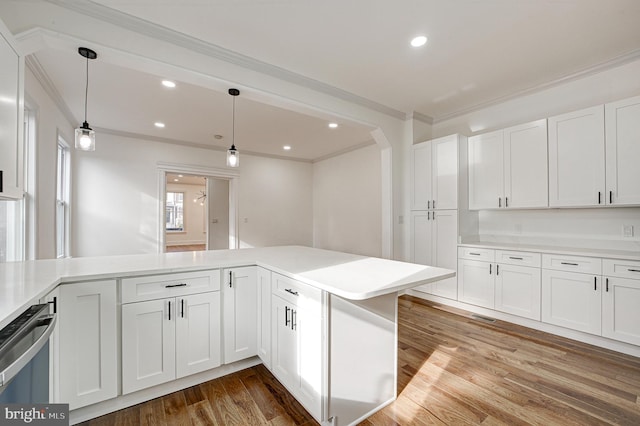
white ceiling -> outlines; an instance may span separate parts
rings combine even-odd
[[[424,119],[437,121],[601,67],[640,57],[640,1],[636,0],[275,0],[94,0],[81,6],[99,8],[101,12],[124,13],[145,21],[279,68],[393,110],[400,115],[415,112]],[[228,94],[183,83],[171,92],[159,86],[161,78],[99,61],[90,62],[89,123],[96,127],[227,148],[230,140],[231,98]],[[352,123],[343,123],[333,132],[326,126],[331,117],[316,117],[254,102],[241,96],[237,100],[236,146],[241,150],[313,160],[371,141],[370,128]],[[51,50],[38,52],[37,59],[77,120],[83,119],[84,61],[77,53]],[[428,45],[418,49],[409,46],[409,40],[416,34],[428,35]],[[73,0],[48,0],[74,9]],[[154,120],[167,123],[163,131],[153,127]],[[281,149],[287,143],[294,148],[288,154]],[[224,140],[214,140],[215,133],[224,135]]]

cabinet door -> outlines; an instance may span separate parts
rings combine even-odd
[[[542,321],[576,330],[599,335],[601,334],[601,277],[593,275],[542,269]]]
[[[117,396],[117,387],[118,367],[116,317],[117,312],[116,295],[116,280],[107,280],[88,283],[69,284],[60,286],[60,296],[57,302],[59,341],[59,352],[58,356],[59,368],[59,389],[58,402],[68,403],[71,410],[109,399]]]
[[[428,211],[411,211],[411,262],[426,265],[432,265],[432,251],[433,247],[432,236],[432,215],[436,212]],[[431,292],[431,283],[415,287],[415,290],[426,292]]]
[[[640,308],[640,280],[636,280],[610,277],[605,277],[605,290],[603,294],[602,331],[602,336],[636,345],[640,345]]]
[[[297,336],[295,331],[292,327],[292,304],[277,296],[273,295],[272,298],[272,372],[277,379],[291,391],[295,390],[298,379],[298,349]]]
[[[432,203],[431,207],[437,209],[458,209],[458,135],[452,135],[431,141],[432,149]]]
[[[640,158],[640,96],[629,99],[605,105],[606,129],[606,204],[621,205],[640,205],[640,168],[637,163]]]
[[[504,184],[504,207],[523,208],[548,207],[548,195],[547,122],[545,118],[537,121],[509,128],[504,130],[504,165],[505,169]]]
[[[0,22],[0,168],[0,199],[19,199],[23,197],[22,187],[23,181],[22,177],[23,131],[23,125],[24,103],[23,99],[24,83],[24,57],[20,55],[15,41],[11,33],[1,20]]]
[[[258,309],[258,355],[267,368],[271,370],[271,297],[272,293],[271,280],[271,271],[258,266],[257,273]]]
[[[457,270],[457,255],[458,215],[456,210],[441,210],[433,212],[432,228],[433,230],[432,258],[434,266],[455,270]],[[443,280],[437,281],[431,284],[431,293],[435,295],[452,299],[457,299],[457,276]]]
[[[175,328],[176,318],[175,299],[171,298],[126,304],[122,306],[122,387],[123,395],[152,386],[167,382],[176,378],[175,355]]]
[[[458,263],[459,285],[459,290],[458,299],[463,302],[488,308],[494,309],[494,265],[490,263],[463,259],[459,259]]]
[[[221,307],[220,292],[209,292],[176,298],[176,377],[178,378],[211,369],[221,365]]]
[[[224,270],[223,298],[224,324],[224,363],[226,364],[257,355],[257,312],[258,308],[257,297],[257,276],[256,267],[245,267]]]
[[[475,136],[468,139],[469,209],[489,209],[498,208],[504,206],[503,183],[504,179],[503,160],[503,130]]]
[[[431,149],[431,142],[423,142],[412,146],[411,171],[411,210],[426,210],[431,207],[432,193],[432,183],[431,178],[432,174],[431,167],[432,162]]]
[[[297,340],[298,366],[298,376],[295,381],[298,391],[294,394],[299,402],[317,419],[321,418],[322,399],[321,394],[322,390],[323,358],[322,341],[323,343],[321,301],[309,298],[303,298],[293,307],[292,324]]]
[[[495,309],[504,312],[536,320],[540,320],[541,283],[541,268],[527,267],[505,264],[496,264],[495,287]]]
[[[605,205],[605,172],[604,127],[604,106],[598,106],[554,117],[548,119],[549,153],[549,205],[553,207],[588,206]]]

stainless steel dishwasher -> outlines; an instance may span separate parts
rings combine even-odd
[[[49,403],[49,338],[56,324],[56,314],[49,314],[49,304],[41,304],[32,306],[0,331],[0,403],[6,404],[45,403]]]

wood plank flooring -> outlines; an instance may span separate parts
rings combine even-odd
[[[469,313],[431,303],[409,296],[399,298],[398,388],[399,396],[395,402],[360,424],[366,426],[377,425],[640,425],[640,359],[500,321],[492,323],[473,319]],[[317,424],[277,381],[266,368],[261,365],[92,420],[86,425],[310,425]]]

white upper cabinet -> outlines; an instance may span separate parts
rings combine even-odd
[[[497,131],[470,137],[468,142],[469,154],[469,209],[518,208],[536,208],[548,206],[547,173],[547,139],[546,118],[532,122]]]
[[[503,164],[503,130],[498,131],[475,136],[468,138],[469,208],[473,210],[478,209],[488,209],[497,208],[502,206],[504,173]]]
[[[548,203],[547,144],[547,120],[543,119],[529,123],[504,129],[504,207],[523,208],[546,207]]]
[[[412,150],[412,163],[411,172],[412,176],[411,183],[411,210],[427,210],[430,206],[432,197],[431,162],[431,146],[430,142],[424,142],[419,144],[413,145]]]
[[[640,96],[605,105],[606,133],[606,193],[605,200],[606,204],[619,205],[640,205]]]
[[[605,204],[605,160],[604,137],[604,106],[598,106],[549,118],[549,206],[556,207],[596,206]]]
[[[411,210],[448,209],[458,209],[458,145],[461,135],[451,135],[418,144],[412,146],[411,189]]]
[[[22,198],[22,169],[23,125],[24,103],[23,99],[24,83],[24,58],[20,55],[14,38],[4,23],[0,20],[0,154],[0,199],[17,199]]]

